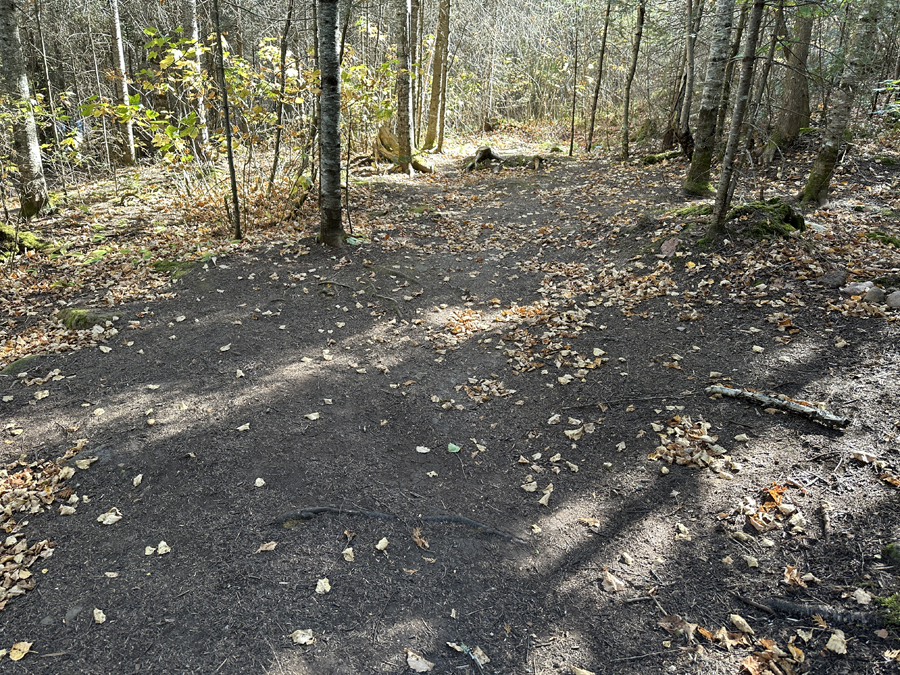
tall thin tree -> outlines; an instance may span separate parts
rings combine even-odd
[[[124,50],[124,45],[119,15],[118,0],[110,0],[115,47],[115,84],[117,97],[119,105],[126,109],[124,113],[124,118],[121,124],[124,136],[122,161],[127,165],[134,165],[136,161],[135,145],[133,130],[133,123],[130,113],[126,110],[129,104],[128,81]]]
[[[320,224],[319,241],[330,246],[339,247],[343,245],[345,234],[342,223],[341,186],[341,149],[340,126],[341,104],[338,18],[338,0],[318,0],[318,54],[320,69],[319,119],[320,123],[319,139],[320,171]]]
[[[218,0],[213,0],[218,67],[221,91],[228,166],[230,178],[232,203],[231,216],[234,235],[234,239],[242,239],[240,208],[233,152],[230,112],[224,64],[224,52],[222,44],[222,35],[220,21],[220,16]]]
[[[874,39],[884,0],[866,0],[855,5],[851,11],[855,11],[854,35],[848,48],[846,61],[839,85],[831,97],[831,105],[821,147],[810,173],[807,183],[801,195],[802,202],[820,204],[826,200],[831,180],[849,123],[851,110],[875,51]]]
[[[13,140],[16,153],[20,179],[19,191],[21,208],[20,213],[23,218],[29,218],[37,214],[50,200],[44,175],[28,80],[22,50],[17,11],[14,0],[0,0],[0,56],[3,92],[18,109],[13,122]]]
[[[585,145],[585,151],[590,152],[593,146],[593,141],[595,126],[597,108],[600,90],[603,77],[604,65],[611,8],[611,0],[607,0],[600,50],[598,58],[598,69],[592,99],[590,120],[588,133]]]
[[[748,104],[756,57],[756,51],[762,18],[767,0],[753,0],[743,49],[742,68],[731,123],[727,146],[723,157],[716,194],[713,217],[706,236],[708,240],[715,241],[724,234],[725,219],[732,195],[733,181],[737,163],[737,153],[744,119]]]
[[[624,94],[620,159],[627,159],[629,155],[629,139],[630,131],[629,126],[630,104],[632,86],[638,63],[646,9],[646,0],[638,0],[636,25],[632,49],[632,55],[630,67],[626,80]]]
[[[695,147],[687,177],[682,187],[687,194],[702,194],[710,190],[710,172],[712,157],[715,147],[715,128],[726,68],[734,10],[735,0],[718,0],[716,11],[714,35],[712,40],[696,129]]]
[[[410,54],[409,41],[410,35],[411,5],[410,0],[395,0],[397,12],[397,71],[396,75],[397,85],[397,110],[398,163],[399,167],[402,173],[412,173],[414,138],[412,106],[412,92],[410,70]]]
[[[431,149],[435,144],[438,128],[438,119],[441,108],[441,99],[444,77],[444,72],[448,64],[450,17],[451,5],[450,0],[439,0],[438,15],[435,37],[431,85],[431,90],[426,133],[421,147],[425,150]]]

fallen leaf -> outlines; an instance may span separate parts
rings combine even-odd
[[[432,451],[430,448],[426,446],[416,446],[416,451],[421,454],[426,454]]]
[[[110,525],[115,523],[122,519],[123,515],[118,508],[114,507],[97,518],[97,521],[104,525]]]
[[[260,545],[258,549],[254,553],[273,551],[276,547],[278,542],[272,541]]]
[[[389,541],[387,538],[383,538],[376,544],[375,548],[380,551],[384,551],[388,546],[389,545]]]
[[[352,547],[348,547],[342,551],[342,555],[345,561],[350,562],[355,562],[354,552]]]
[[[609,592],[619,592],[624,591],[627,587],[624,582],[613,575],[607,570],[605,570],[602,579],[602,585],[604,589]]]
[[[570,666],[572,670],[573,675],[595,675],[594,671],[590,671],[574,666]]]
[[[323,595],[329,593],[331,590],[331,585],[328,578],[323,578],[318,580],[316,585],[315,592],[318,594]]]
[[[291,638],[294,643],[302,645],[314,644],[315,640],[312,629],[299,629],[291,633],[289,637]]]
[[[739,615],[735,614],[731,614],[730,619],[732,623],[740,632],[750,634],[755,634],[754,629],[747,623],[745,619]]]
[[[246,423],[236,428],[236,430],[241,431],[248,431],[250,428],[250,423]]]
[[[422,673],[431,671],[434,667],[434,663],[428,661],[421,656],[406,648],[407,658],[407,665],[415,672]]]
[[[132,481],[133,487],[138,487],[142,482],[143,478],[143,474],[138,474],[138,475],[134,477]]]
[[[88,468],[95,462],[100,458],[94,456],[92,457],[88,457],[80,460],[76,460],[75,465],[80,469],[84,470]]]
[[[15,661],[21,660],[30,650],[34,642],[17,642],[11,647],[9,654],[10,660]]]
[[[100,624],[104,623],[107,619],[106,615],[101,609],[95,608],[93,611],[93,615],[95,623]]]
[[[157,547],[157,554],[162,555],[170,553],[171,549],[169,545],[164,541],[160,541]]]
[[[861,588],[857,588],[852,594],[852,596],[858,604],[863,605],[869,605],[872,600],[872,596],[867,592]]]
[[[312,412],[314,413],[306,414],[304,417],[310,420],[314,421],[319,419],[320,417],[320,413],[318,412]]]
[[[231,343],[228,344],[223,346],[219,348],[219,351],[224,352],[229,351],[231,347]]]
[[[847,654],[847,649],[845,635],[842,630],[835,629],[830,637],[825,647],[824,648],[837,654]]]
[[[262,487],[266,484],[265,480],[261,478],[257,478],[254,483],[255,487]]]

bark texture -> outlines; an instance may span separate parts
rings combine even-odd
[[[338,0],[318,0],[318,51],[321,75],[320,100],[320,123],[319,146],[321,171],[320,186],[320,226],[319,241],[327,245],[337,247],[342,246],[345,236],[342,225],[341,189],[340,180],[341,147],[340,132],[340,109],[341,105],[338,18]]]
[[[118,0],[111,0],[112,19],[115,47],[115,80],[116,94],[120,105],[128,106],[128,96],[127,75],[124,52],[124,47],[119,16]],[[136,161],[133,128],[133,122],[128,118],[122,124],[123,138],[123,153],[122,160],[127,165],[134,165]]]
[[[199,78],[202,71],[202,55],[200,49],[200,40],[199,25],[197,17],[197,0],[184,0],[183,10],[184,14],[185,29],[187,36],[195,46],[195,57],[190,67],[194,72],[195,76]],[[209,144],[209,132],[206,123],[206,112],[202,100],[196,100],[193,105],[193,109],[197,116],[198,136],[195,142],[195,153],[200,158],[206,158],[206,149]]]
[[[809,178],[800,199],[806,203],[822,204],[826,200],[831,180],[849,122],[852,107],[875,52],[874,45],[875,33],[883,4],[883,0],[868,0],[860,5],[855,23],[855,33],[848,49],[848,55],[839,86],[832,95],[832,104],[821,148],[811,170]]]
[[[19,190],[22,217],[29,218],[38,213],[49,201],[43,170],[34,116],[31,106],[31,98],[22,50],[16,9],[13,0],[0,0],[0,58],[4,93],[20,110],[13,123],[15,159],[20,175],[21,184]]]
[[[592,98],[590,122],[588,134],[585,146],[585,151],[588,152],[592,151],[597,108],[599,96],[603,75],[604,66],[611,7],[611,0],[607,0],[601,43],[600,51],[598,59],[598,70]]]
[[[402,173],[412,173],[413,147],[413,140],[412,93],[410,71],[410,52],[409,45],[411,9],[410,0],[394,0],[397,4],[397,27],[398,31],[397,46],[397,93],[398,99],[397,114],[398,118],[397,133],[399,148],[398,164]]]
[[[689,194],[703,194],[710,190],[710,173],[712,158],[715,148],[715,137],[716,125],[728,59],[735,0],[719,0],[717,4],[714,33],[707,65],[706,76],[696,128],[694,151],[688,174],[683,187],[684,191]]]
[[[426,150],[433,148],[437,139],[438,127],[438,120],[441,107],[442,88],[449,47],[450,5],[450,0],[440,0],[439,4],[434,51],[431,86],[431,92],[426,133],[421,147]]]
[[[629,156],[629,122],[631,90],[637,67],[643,30],[645,15],[645,0],[638,0],[637,19],[632,51],[632,55],[631,62],[625,85],[623,109],[621,149],[620,157],[626,160]]]
[[[762,17],[766,6],[766,0],[753,0],[743,50],[741,75],[734,107],[728,141],[723,159],[717,189],[713,217],[707,236],[710,240],[715,240],[723,234],[725,220],[732,193],[732,183],[736,166],[737,154],[743,122],[748,105],[753,76],[755,57]]]
[[[777,152],[789,146],[798,137],[801,127],[808,126],[810,117],[809,102],[809,87],[807,73],[807,64],[814,18],[812,14],[798,16],[796,21],[793,40],[785,48],[787,65],[780,111],[775,129],[762,154],[762,161],[767,164],[771,162]]]

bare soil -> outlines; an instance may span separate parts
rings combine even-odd
[[[886,598],[900,588],[886,545],[900,540],[898,490],[887,479],[898,466],[900,339],[896,314],[846,299],[819,279],[834,267],[861,279],[899,267],[890,245],[859,236],[860,228],[891,230],[889,191],[837,192],[835,205],[809,217],[822,228],[774,245],[744,240],[739,232],[708,254],[695,247],[705,225],[675,215],[682,164],[651,167],[553,158],[543,172],[520,169],[409,179],[375,178],[355,195],[366,208],[353,214],[366,241],[337,252],[316,246],[310,237],[276,242],[199,264],[170,284],[171,297],[118,305],[115,335],[100,334],[98,347],[42,357],[0,379],[2,430],[9,469],[61,456],[80,439],[88,439],[76,458],[99,458],[67,482],[81,500],[73,516],[58,515],[58,505],[27,517],[27,541],[52,540],[55,554],[34,564],[35,589],[10,600],[0,615],[0,647],[32,641],[31,654],[2,668],[11,673],[409,673],[407,649],[434,663],[434,673],[570,673],[573,666],[597,673],[736,673],[771,661],[783,673],[897,673],[886,652],[900,647],[896,626],[882,627],[874,604],[858,604],[855,590]],[[667,430],[704,422],[728,455],[712,469],[648,459]],[[703,391],[712,383],[747,386],[814,402],[852,420],[846,429],[829,428],[804,417],[733,398],[712,398]],[[663,259],[659,246],[673,236],[680,239],[679,253]],[[825,648],[837,629],[846,639],[846,655]],[[115,507],[124,518],[105,527],[96,518]],[[755,631],[740,645],[735,613]],[[291,633],[311,629],[313,644],[294,644]],[[66,379],[25,386],[57,368]],[[467,652],[478,647],[491,660],[480,664]],[[146,552],[165,540],[171,553]],[[710,638],[725,626],[733,640]],[[761,533],[750,516],[772,525]]]

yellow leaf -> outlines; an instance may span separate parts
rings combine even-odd
[[[11,661],[20,661],[30,650],[34,642],[17,642],[12,647],[9,654]]]

